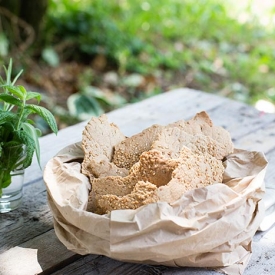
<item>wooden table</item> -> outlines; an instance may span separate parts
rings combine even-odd
[[[42,172],[34,159],[32,166],[27,169],[25,179],[23,204],[20,208],[12,212],[0,215],[0,275],[65,274],[154,274],[177,275],[182,274],[195,275],[220,274],[213,271],[195,268],[176,268],[133,264],[116,261],[103,256],[95,255],[80,256],[73,253],[65,248],[55,235],[52,222],[52,216],[47,203],[47,196]],[[275,191],[275,115],[260,112],[250,106],[221,97],[210,94],[188,89],[177,89],[125,107],[108,113],[109,120],[115,122],[126,135],[132,135],[153,124],[165,124],[182,119],[188,119],[192,117],[198,112],[203,110],[207,111],[216,125],[223,126],[231,133],[235,146],[244,149],[262,151],[266,154],[269,164],[266,176],[266,184],[271,191]],[[253,254],[245,273],[250,275],[257,274],[275,274],[275,226],[266,231],[257,233],[254,238],[253,245]],[[60,150],[70,144],[80,141],[85,122],[60,130],[58,136],[51,134],[41,138],[40,142],[41,146],[42,167]]]

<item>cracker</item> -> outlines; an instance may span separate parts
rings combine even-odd
[[[84,151],[84,159],[82,165],[82,173],[92,178],[95,174],[99,174],[100,171],[96,172],[96,166],[91,171],[91,161],[98,164],[98,161],[96,161],[97,157],[100,157],[100,161],[111,162],[113,154],[114,146],[119,143],[126,138],[117,126],[113,123],[109,123],[106,115],[103,115],[99,117],[93,117],[88,123],[84,129],[82,135],[82,147]],[[118,171],[121,170],[117,168],[118,174],[123,173],[123,171]],[[113,172],[115,169],[113,166]],[[114,166],[115,164],[111,165]]]
[[[152,144],[155,139],[160,132],[163,126],[158,125],[154,125],[144,130],[140,133],[126,139],[117,144],[114,149],[114,155],[112,161],[118,167],[130,169],[135,163],[139,161],[140,155],[144,152],[150,150]]]

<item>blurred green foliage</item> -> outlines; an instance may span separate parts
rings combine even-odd
[[[107,63],[100,67],[99,72],[103,74],[109,71],[116,71],[116,76],[114,92],[126,94],[127,101],[133,102],[177,87],[189,87],[225,96],[251,104],[255,103],[259,99],[267,99],[275,104],[275,82],[274,78],[275,66],[274,60],[275,54],[275,35],[274,20],[275,4],[270,6],[267,12],[256,15],[254,1],[218,0],[149,0],[145,1],[135,0],[49,0],[48,11],[44,20],[43,40],[40,59],[48,65],[56,68],[63,62],[76,61],[89,67],[93,61],[101,57],[101,63]],[[126,103],[120,99],[119,104],[113,98],[107,97],[95,90],[104,80],[98,77],[98,73],[91,73],[88,69],[78,76],[78,85],[76,95],[71,96],[68,101],[68,109],[75,118],[86,117],[85,114],[100,114],[105,110],[109,110]],[[153,76],[158,84],[152,85],[152,89],[142,90],[141,82],[149,76]],[[7,53],[8,41],[1,35],[0,40],[6,42],[0,46],[0,54]],[[144,77],[137,85],[129,84],[129,80],[138,79],[137,75]],[[81,106],[85,100],[85,108]],[[85,79],[85,75],[92,76]]]
[[[241,11],[249,14],[249,19],[243,23],[237,20],[237,12],[234,17],[230,14],[232,1],[210,0],[195,1],[191,0],[150,0],[146,1],[130,0],[105,1],[97,0],[90,1],[86,0],[76,1],[62,0],[51,0],[47,19],[48,43],[67,42],[69,46],[63,52],[63,58],[85,60],[87,56],[91,58],[99,54],[105,55],[111,65],[116,66],[119,72],[133,72],[143,74],[151,74],[159,70],[177,71],[184,75],[192,75],[191,85],[206,91],[220,93],[252,104],[259,97],[268,97],[268,90],[274,86],[274,76],[275,67],[274,63],[275,51],[274,47],[275,37],[274,27],[269,28],[260,24],[259,19],[250,13],[249,4]],[[167,78],[173,78],[172,74],[167,74]]]

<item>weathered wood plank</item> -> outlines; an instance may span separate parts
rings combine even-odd
[[[188,119],[198,112],[205,110],[208,111],[224,104],[228,101],[226,98],[189,89],[179,89],[156,96],[135,104],[129,105],[123,108],[107,113],[110,120],[118,125],[125,135],[130,136],[139,132],[145,128],[150,126],[153,124],[160,124],[164,125],[182,119]]]
[[[58,239],[55,234],[53,229],[47,232],[32,239],[20,245],[20,247],[25,248],[37,249],[37,262],[42,269],[35,272],[39,273],[43,272],[43,274],[50,274],[56,270],[62,268],[67,265],[84,256],[82,256],[74,253],[66,248]]]
[[[0,269],[0,275],[28,275],[32,274],[32,275],[36,274],[41,271],[41,268],[37,261],[37,250],[33,249],[17,247],[15,247],[2,254],[0,254],[0,264],[1,262]]]
[[[160,124],[164,125],[182,119],[189,119],[194,116],[197,112],[203,111],[207,111],[215,124],[223,127],[232,133],[232,137],[236,139],[269,123],[274,120],[274,115],[269,114],[265,114],[248,105],[225,98],[211,94],[207,94],[202,92],[189,89],[178,89],[146,100],[109,113],[108,116],[111,121],[115,122],[126,135],[132,135],[154,124]]]
[[[43,274],[51,274],[55,270],[62,268],[72,262],[82,257],[68,250],[57,238],[53,229],[52,229],[28,241],[8,250],[0,255],[0,262],[1,264],[0,275],[16,275],[14,274],[23,275],[28,275],[41,273],[43,270]],[[14,266],[9,270],[11,264],[9,259],[18,259],[23,258],[28,261],[28,265],[22,269],[23,262]]]
[[[53,228],[52,221],[52,215],[48,207],[47,202],[47,195],[45,190],[43,191],[37,190],[35,185],[25,187],[25,193],[23,198],[23,202],[20,208],[12,212],[6,213],[0,215],[0,253],[5,251],[12,247],[17,246],[49,230]],[[42,179],[39,184],[42,184]]]
[[[140,275],[146,274],[149,275],[166,275],[170,274],[177,275],[217,275],[221,273],[210,270],[199,268],[178,268],[162,266],[157,266],[136,264],[126,263],[108,258],[108,257],[92,255],[89,255],[83,258],[82,258],[58,271],[55,272],[51,275],[62,275],[60,274],[77,275],[87,274],[102,275],[108,274],[117,275],[133,275],[131,274]]]
[[[269,123],[260,127],[260,128],[249,133],[244,136],[239,138],[234,141],[235,146],[239,148],[242,148],[248,150],[260,151],[266,153],[266,154],[271,151],[275,149],[275,116],[274,114],[273,120]],[[253,124],[248,128],[253,129],[254,125]],[[242,127],[241,124],[240,127]]]
[[[269,151],[266,155],[266,157],[268,161],[268,165],[265,179],[266,185],[266,186],[270,188],[275,189],[275,149],[271,151]]]
[[[275,188],[275,119],[268,124],[262,127],[256,131],[246,135],[234,141],[236,147],[248,150],[255,151],[259,151],[264,153],[269,163],[267,169],[265,180],[267,186]]]
[[[234,141],[236,141],[241,138],[244,137],[250,133],[258,130],[265,126],[270,124],[270,123],[274,122],[275,116],[271,114],[264,114],[260,112],[254,108],[250,106],[245,105],[239,102],[228,101],[223,105],[213,109],[208,112],[214,123],[215,124],[221,126],[229,131]]]

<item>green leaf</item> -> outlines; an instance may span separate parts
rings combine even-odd
[[[25,153],[24,155],[24,149],[23,144],[17,141],[9,141],[7,142],[2,144],[0,160],[0,189],[5,188],[9,186],[11,182],[11,177],[10,172],[18,168],[22,168],[23,166]]]
[[[13,136],[16,136],[16,132],[14,123],[12,122],[6,121],[0,125],[0,139],[2,144],[5,145],[6,142],[11,140],[12,138],[13,140]],[[13,132],[15,132],[15,135],[13,135]]]
[[[14,85],[20,76],[23,72],[23,70],[21,70],[16,76],[12,82],[11,84]]]
[[[9,92],[17,97],[22,100],[24,99],[26,95],[26,91],[24,87],[22,86],[5,85],[0,86],[8,90]]]
[[[9,64],[8,69],[4,66],[3,65],[6,75],[6,82],[7,84],[11,84],[11,79],[12,65],[12,60],[11,58]]]
[[[6,77],[6,81],[5,83],[9,85],[14,85],[17,80],[20,76],[22,74],[23,70],[20,71],[16,76],[13,81],[11,81],[12,67],[12,57],[9,62],[8,70],[4,65],[3,67],[5,71]]]
[[[1,75],[0,76],[0,80],[1,86],[4,85],[5,85],[5,81],[3,79]]]
[[[9,41],[5,34],[4,33],[0,33],[0,56],[3,57],[8,55],[9,47]]]
[[[95,98],[98,101],[100,101],[105,104],[111,106],[111,103],[103,92],[99,89],[92,86],[88,86],[84,88],[81,94],[85,95],[91,98]]]
[[[56,135],[58,131],[58,129],[55,118],[54,117],[50,111],[45,108],[41,106],[37,106],[32,104],[29,104],[25,106],[25,108],[31,110],[35,113],[37,114],[45,120],[51,129]]]
[[[0,94],[0,101],[3,101],[10,104],[21,107],[23,104],[20,100],[11,95],[7,94]]]
[[[0,172],[0,194],[1,196],[2,191],[1,189],[4,188],[8,187],[11,183],[11,177],[10,170],[6,170],[2,169]]]
[[[18,85],[17,88],[22,92],[23,98],[24,99],[26,99],[27,95],[27,91],[24,86],[20,85]]]
[[[29,100],[34,98],[37,99],[38,103],[39,103],[41,99],[41,95],[39,93],[35,92],[28,91],[27,94],[26,100]]]
[[[39,128],[35,128],[37,137],[41,137],[42,136],[42,132]]]
[[[45,48],[42,52],[42,57],[50,66],[55,67],[59,65],[59,57],[56,51],[52,48],[48,47],[49,48]]]
[[[5,123],[8,122],[12,122],[16,120],[17,119],[17,115],[14,113],[12,113],[8,111],[0,111],[0,125]]]
[[[26,122],[30,124],[35,125],[35,122],[31,119],[27,119]]]
[[[70,114],[74,116],[80,120],[84,120],[88,119],[92,116],[97,116],[103,113],[103,111],[100,105],[97,100],[93,97],[88,96],[83,94],[74,94],[68,97],[67,103]]]
[[[35,143],[32,137],[24,131],[22,130],[14,132],[15,136],[16,135],[15,139],[19,141],[23,144],[25,145],[26,156],[24,160],[23,167],[26,168],[30,166],[32,162],[34,151],[35,153]]]
[[[12,140],[13,141],[6,142],[4,146],[4,156],[3,156],[5,159],[2,158],[1,162],[1,166],[4,162],[5,166],[3,168],[8,170],[11,171],[21,166],[24,161],[24,152],[23,145],[21,142]]]
[[[33,113],[33,111],[29,109],[24,108],[22,111],[21,121],[24,122],[26,122],[28,120],[28,116],[32,113]]]
[[[23,131],[30,137],[31,137],[34,143],[33,143],[37,159],[39,165],[41,168],[40,163],[40,147],[38,138],[36,128],[30,124],[25,122],[21,124]]]

